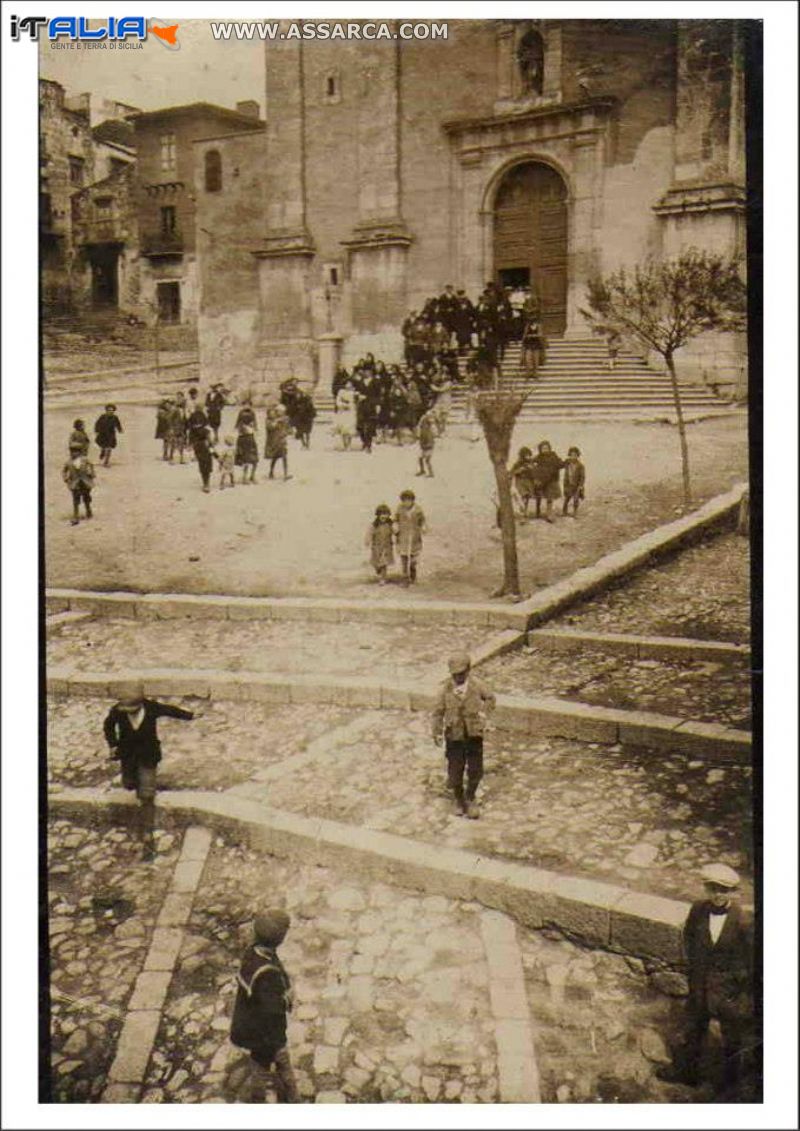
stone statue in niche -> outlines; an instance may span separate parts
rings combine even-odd
[[[518,43],[516,53],[522,93],[528,96],[540,95],[543,89],[544,69],[544,45],[542,37],[535,29],[530,29],[523,34]]]

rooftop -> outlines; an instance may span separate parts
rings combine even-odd
[[[196,102],[172,107],[167,107],[152,111],[141,111],[127,116],[127,120],[137,124],[141,122],[155,122],[165,119],[179,117],[192,117],[203,116],[215,118],[222,124],[229,126],[236,126],[242,130],[258,130],[264,128],[264,121],[228,108],[205,102]]]

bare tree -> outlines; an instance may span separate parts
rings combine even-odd
[[[746,305],[746,290],[737,261],[691,248],[675,259],[663,261],[647,260],[628,273],[623,268],[607,276],[593,278],[588,285],[588,309],[580,312],[597,332],[615,330],[630,334],[663,357],[670,379],[674,401],[681,453],[684,501],[687,506],[691,504],[691,483],[686,430],[674,358],[675,352],[701,333],[711,330],[737,330],[743,328]]]
[[[499,517],[502,539],[504,575],[502,585],[492,596],[521,596],[515,520],[508,462],[511,440],[516,420],[526,398],[526,394],[496,389],[475,392],[475,410],[484,432],[496,482]]]

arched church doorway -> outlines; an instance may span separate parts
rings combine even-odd
[[[505,175],[496,194],[494,209],[494,278],[502,284],[514,287],[529,286],[538,297],[541,305],[543,331],[549,336],[561,336],[565,330],[567,310],[567,188],[561,176],[551,167],[538,162],[529,162],[515,166]]]

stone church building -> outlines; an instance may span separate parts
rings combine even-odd
[[[744,66],[746,24],[719,20],[449,20],[447,40],[355,42],[286,39],[265,44],[265,132],[214,137],[195,143],[200,351],[203,378],[271,385],[288,373],[324,382],[339,359],[347,365],[368,349],[388,361],[400,359],[402,319],[449,283],[476,298],[487,280],[530,285],[540,294],[545,330],[551,336],[587,334],[580,312],[588,277],[653,256],[670,256],[689,246],[745,255]],[[685,362],[698,379],[742,370],[742,343],[709,335]]]

